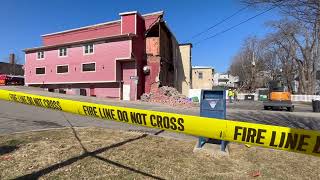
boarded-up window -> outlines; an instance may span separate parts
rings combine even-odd
[[[68,73],[68,65],[60,65],[62,66],[57,66],[57,73]]]
[[[45,74],[45,67],[40,67],[42,68],[36,68],[36,74]]]
[[[95,71],[95,67],[96,63],[85,63],[87,64],[82,64],[82,71],[85,72]]]

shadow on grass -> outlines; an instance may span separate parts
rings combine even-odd
[[[82,143],[76,131],[73,126],[63,113],[64,117],[68,123],[69,123],[75,137],[78,141],[84,151],[84,154],[68,159],[59,163],[54,164],[50,166],[28,174],[16,178],[14,178],[19,180],[26,179],[37,179],[44,175],[49,174],[49,173],[74,163],[85,158],[90,157],[96,158],[100,160],[110,164],[139,174],[147,177],[161,180],[165,178],[158,177],[153,175],[128,166],[122,164],[102,157],[97,155],[111,149],[116,148],[129,143],[139,140],[148,136],[148,134],[144,134],[140,136],[133,138],[128,139],[124,141],[101,148],[91,152],[86,149]],[[162,130],[153,135],[157,135],[164,131]]]
[[[0,156],[3,155],[10,153],[14,151],[19,148],[18,146],[4,145],[2,146],[0,146]]]

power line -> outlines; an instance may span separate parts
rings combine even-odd
[[[242,8],[237,11],[231,15],[223,19],[217,23],[201,32],[196,34],[195,35],[191,37],[192,38],[187,41],[189,41],[199,36],[215,27],[230,19],[244,10],[253,5],[251,4],[249,4],[249,5]]]
[[[203,41],[205,41],[209,39],[213,38],[224,33],[233,29],[236,27],[237,27],[255,18],[272,10],[273,9],[274,9],[278,6],[276,5],[258,14],[256,14],[256,15],[249,18],[244,21],[241,22],[233,26],[231,26],[231,27],[217,33],[204,39],[200,40],[195,43],[194,44],[196,45]]]

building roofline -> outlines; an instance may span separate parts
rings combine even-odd
[[[9,64],[13,65],[14,64],[12,64],[9,62],[0,61],[1,64]],[[23,66],[23,64],[21,64],[15,63],[14,65],[21,66]],[[0,72],[0,74],[1,74],[1,73]]]
[[[104,41],[116,39],[123,38],[130,38],[136,36],[135,34],[129,33],[130,34],[125,34],[112,36],[102,37],[90,39],[83,40],[79,41],[75,41],[62,44],[53,45],[49,46],[45,46],[30,48],[28,48],[22,51],[27,52],[42,50],[51,49],[62,47],[74,45],[87,43],[100,41]]]
[[[45,37],[48,36],[61,34],[70,32],[80,30],[91,28],[99,26],[103,26],[104,25],[120,23],[122,21],[120,20],[115,20],[113,21],[112,21],[96,24],[85,26],[77,28],[70,29],[68,30],[60,31],[52,33],[48,33],[48,34],[41,35],[41,37]],[[146,14],[143,14],[142,17],[150,16],[160,14],[158,15],[163,15],[164,13],[164,11],[159,11],[155,12]],[[134,12],[138,14],[140,14],[136,11],[132,11],[128,12],[120,13],[119,15],[123,14],[124,15],[130,13],[134,13]]]
[[[78,28],[71,29],[57,32],[45,34],[43,35],[41,35],[41,37],[45,37],[48,36],[61,34],[74,31],[86,29],[95,27],[104,25],[113,24],[119,23],[122,20],[113,20],[115,21],[111,21],[97,24],[85,26]]]
[[[182,43],[178,45],[180,46],[184,46],[188,45],[192,47],[191,48],[193,47],[192,43]]]
[[[120,16],[132,14],[137,14],[139,12],[137,11],[129,11],[127,12],[119,13]]]
[[[146,16],[159,15],[157,14],[162,15],[164,14],[164,12],[162,9],[161,11],[157,11],[152,13],[143,14],[142,16],[144,17]]]
[[[209,66],[192,66],[192,69],[215,69],[213,67]]]

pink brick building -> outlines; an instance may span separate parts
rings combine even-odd
[[[151,81],[148,74],[143,69],[148,66],[146,54],[146,33],[156,25],[159,25],[162,20],[163,12],[158,12],[142,15],[135,11],[119,14],[120,20],[109,22],[43,35],[42,34],[43,46],[34,48],[25,49],[25,82],[27,86],[35,86],[45,88],[51,91],[58,91],[62,93],[111,98],[129,100],[136,100],[145,92],[145,88],[149,90],[152,83],[146,81]],[[173,36],[168,30],[169,36]],[[175,58],[171,58],[173,63]],[[157,73],[161,73],[158,68]],[[173,79],[171,84],[174,84]]]

